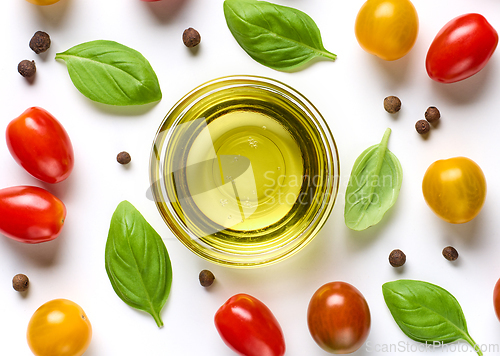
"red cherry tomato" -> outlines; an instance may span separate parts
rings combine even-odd
[[[499,279],[496,284],[494,289],[493,298],[494,306],[497,317],[499,320],[500,322],[500,279]]]
[[[455,18],[449,22],[442,28],[433,41],[428,51],[426,59],[426,67],[429,77],[436,81],[444,83],[453,83],[467,78],[479,72],[488,62],[495,50],[497,46],[499,38],[497,32],[482,15],[474,13],[469,13]]]
[[[42,188],[29,186],[18,186],[8,188],[0,189],[0,233],[15,240],[26,243],[38,243],[50,241],[56,238],[60,233],[63,226],[66,213],[66,209],[61,200]]]
[[[28,109],[18,117],[10,122],[7,128],[6,133],[7,144],[10,151],[15,160],[29,173],[35,177],[47,183],[57,183],[67,178],[73,169],[74,161],[73,148],[68,135],[62,126],[50,113],[43,109],[38,107],[33,107]]]
[[[319,346],[328,352],[338,354],[352,353],[361,347],[368,336],[371,322],[369,308],[365,299],[361,293],[353,286],[344,282],[332,282],[324,285],[317,290],[311,299],[308,309],[308,322],[309,330],[313,338]]]
[[[243,294],[237,294],[229,299],[220,307],[215,316],[215,325],[223,341],[233,350],[243,356],[282,356],[285,352],[285,346],[284,337],[280,325],[268,307],[257,299],[249,295]]]

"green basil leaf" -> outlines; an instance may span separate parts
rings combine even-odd
[[[105,104],[125,106],[126,105],[140,105],[158,101],[162,98],[160,87],[156,74],[147,59],[140,53],[128,47],[113,41],[97,40],[75,46],[64,52],[56,54],[56,59],[60,59],[66,62],[71,80],[77,89],[84,95],[90,99]]]
[[[380,144],[372,146],[365,150],[357,159],[354,164],[349,181],[345,197],[345,208],[344,215],[346,225],[351,229],[360,231],[378,223],[389,209],[393,206],[397,199],[402,184],[403,172],[399,161],[395,155],[386,148],[391,131],[388,127]]]
[[[119,204],[112,217],[106,245],[105,258],[105,267],[112,286],[118,296],[128,305],[151,314],[159,327],[163,326],[160,313],[169,295],[172,279],[172,269],[168,253],[162,239],[134,206],[126,200]]]
[[[448,343],[460,340],[466,341],[474,348],[478,355],[482,355],[480,348],[469,335],[464,314],[460,305],[453,295],[439,286],[426,282],[411,280],[400,280],[386,283],[382,287],[384,298],[389,309],[397,324],[406,335],[417,342],[428,343]]]
[[[278,5],[263,1],[247,0],[224,0],[224,12],[227,24],[234,37],[241,47],[256,61],[271,68],[279,70],[289,70],[307,62],[313,58],[319,56],[334,60],[338,57],[324,48],[320,32],[314,21],[306,14],[296,9]]]

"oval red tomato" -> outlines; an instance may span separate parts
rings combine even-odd
[[[63,226],[66,213],[66,209],[64,203],[49,192],[39,187],[25,186],[18,186],[0,189],[0,233],[15,240],[26,243],[40,243],[50,241],[56,238],[60,233]]]
[[[496,315],[500,322],[500,279],[499,279],[496,284],[494,289],[493,298],[494,306]]]
[[[268,307],[256,298],[246,294],[237,294],[229,299],[220,307],[215,316],[215,325],[223,341],[232,349],[242,355],[247,356],[282,356],[285,352],[285,344],[282,330],[278,322]]]
[[[50,113],[43,109],[38,107],[31,107],[24,112],[18,117],[10,122],[6,131],[6,138],[8,147],[13,157],[28,173],[41,180],[48,183],[55,183],[60,182],[68,177],[73,169],[74,161],[74,157],[73,148],[69,136],[61,124]]]
[[[332,282],[324,285],[317,290],[311,299],[307,314],[309,330],[313,338],[319,346],[328,352],[338,354],[352,353],[361,347],[368,336],[371,322],[369,307],[364,297],[356,288],[349,284],[344,282]]]
[[[474,13],[469,13],[455,18],[446,24],[439,32],[429,48],[426,59],[426,67],[429,77],[436,81],[444,83],[453,83],[467,78],[477,73],[485,67],[496,48],[499,40],[498,34],[495,30],[482,15]]]

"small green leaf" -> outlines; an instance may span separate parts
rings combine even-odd
[[[160,313],[169,295],[172,279],[172,269],[168,253],[162,239],[134,206],[126,200],[119,204],[112,217],[106,245],[105,258],[105,267],[112,286],[118,296],[128,305],[151,314],[159,327],[163,326]]]
[[[386,283],[382,287],[384,298],[389,309],[397,324],[406,335],[417,342],[428,343],[449,343],[460,340],[466,341],[474,348],[478,355],[482,355],[481,350],[468,333],[465,317],[460,305],[453,295],[439,286],[426,282],[411,280],[400,280]]]
[[[403,172],[399,161],[395,155],[386,148],[391,131],[388,127],[380,144],[372,146],[365,150],[357,159],[354,164],[349,181],[345,197],[345,209],[344,213],[346,225],[351,229],[360,231],[365,229],[380,222],[385,213],[393,206],[397,199],[402,184]]]
[[[162,96],[157,76],[147,59],[140,53],[128,47],[113,41],[97,40],[75,46],[64,52],[56,54],[56,59],[60,59],[66,62],[71,80],[77,89],[84,95],[90,99],[104,104],[125,106],[130,105],[141,105],[161,100]]]
[[[278,5],[263,1],[247,0],[224,0],[224,12],[227,24],[234,37],[241,47],[256,61],[271,68],[284,71],[292,69],[307,62],[313,58],[319,56],[334,60],[338,57],[324,48],[320,32],[314,21],[306,14],[296,9]]]

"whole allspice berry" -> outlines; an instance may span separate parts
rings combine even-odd
[[[43,53],[49,49],[51,44],[50,36],[45,32],[41,31],[37,31],[33,36],[31,39],[29,43],[29,47],[37,54]]]
[[[212,285],[215,279],[215,277],[213,273],[211,271],[207,270],[202,270],[199,275],[199,279],[200,283],[203,287],[208,287]]]
[[[187,28],[183,33],[183,41],[186,46],[190,48],[197,46],[201,41],[201,37],[198,31],[192,28]]]
[[[23,292],[27,290],[29,286],[29,280],[27,276],[23,274],[16,274],[18,275],[14,276],[12,282],[14,290],[18,291],[19,292]]]
[[[22,76],[26,78],[30,78],[34,76],[36,72],[36,66],[34,61],[24,60],[18,64],[18,71]]]
[[[389,263],[394,267],[400,267],[404,265],[406,261],[406,256],[403,251],[399,250],[400,249],[396,249],[392,251],[389,256]]]
[[[131,157],[129,153],[124,151],[121,151],[117,156],[117,162],[123,165],[125,165],[131,162]]]
[[[443,256],[449,261],[453,261],[457,260],[459,256],[458,252],[455,248],[451,246],[448,246],[444,248],[442,252]]]
[[[430,130],[430,125],[428,121],[424,120],[418,120],[415,125],[416,131],[420,134],[425,134],[429,132]]]
[[[425,118],[428,122],[433,123],[439,120],[441,116],[440,113],[440,112],[436,107],[432,106],[428,108],[425,113]]]
[[[399,98],[395,96],[389,96],[384,99],[384,109],[389,113],[393,114],[399,112],[401,108],[401,102]]]

